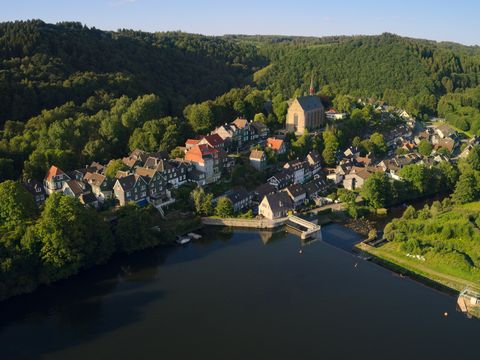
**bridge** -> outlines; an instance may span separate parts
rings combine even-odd
[[[301,232],[300,236],[302,240],[306,239],[312,235],[320,231],[321,227],[319,225],[294,215],[289,215],[285,225],[293,228]]]

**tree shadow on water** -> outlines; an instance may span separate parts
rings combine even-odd
[[[70,279],[62,281],[50,286],[42,286],[34,293],[15,297],[1,303],[0,312],[0,359],[35,359],[45,354],[68,348],[93,339],[99,336],[141,320],[143,308],[164,297],[165,293],[161,289],[145,290],[144,283],[135,287],[122,285],[122,271],[118,264],[108,264],[87,271]]]

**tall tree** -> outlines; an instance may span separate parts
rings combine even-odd
[[[0,183],[0,227],[5,227],[11,230],[23,222],[33,218],[36,212],[35,203],[32,195],[18,183],[11,180],[8,180]]]
[[[365,182],[361,190],[362,196],[367,200],[369,204],[375,208],[382,208],[387,206],[391,198],[391,185],[389,180],[385,173],[377,172],[369,176]]]

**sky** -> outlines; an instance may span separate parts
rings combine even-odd
[[[453,41],[468,45],[480,45],[480,1],[476,0],[358,0],[289,0],[222,0],[68,0],[0,0],[0,21],[25,20],[35,18],[51,23],[62,21],[79,21],[88,26],[106,30],[116,30],[122,28],[149,31],[181,31],[211,35],[236,34],[261,34],[319,36],[363,34],[369,35],[390,32],[405,36],[442,41]]]

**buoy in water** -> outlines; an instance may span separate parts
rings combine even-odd
[[[448,317],[448,312],[444,312],[444,317]]]
[[[299,253],[299,254],[303,254],[301,253],[303,252],[300,248]]]

